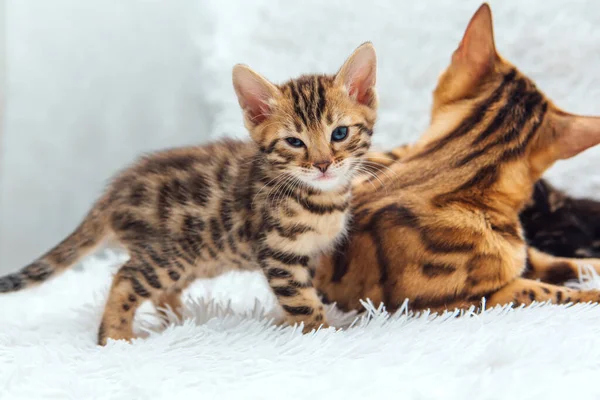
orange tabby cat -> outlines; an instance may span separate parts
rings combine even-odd
[[[435,89],[430,128],[415,145],[398,148],[383,157],[389,160],[403,158],[372,178],[356,185],[353,200],[354,218],[349,237],[332,256],[323,258],[317,271],[316,285],[329,301],[335,301],[343,308],[360,309],[359,299],[369,298],[376,303],[383,302],[390,309],[396,309],[407,298],[412,309],[441,309],[477,305],[486,297],[488,305],[513,303],[528,304],[535,300],[559,303],[600,301],[600,291],[580,291],[540,282],[535,279],[557,282],[573,275],[577,267],[575,260],[555,258],[527,247],[519,220],[519,212],[531,197],[533,185],[555,161],[571,157],[600,142],[600,119],[569,114],[559,109],[536,88],[535,84],[495,52],[490,6],[483,4],[472,18],[447,70],[442,74]],[[592,264],[600,271],[600,260],[582,260]],[[371,161],[380,161],[378,154],[371,154]]]

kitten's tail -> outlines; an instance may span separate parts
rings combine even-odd
[[[107,235],[109,230],[106,215],[106,202],[101,200],[95,205],[75,231],[56,246],[41,257],[20,270],[0,278],[0,293],[5,293],[18,291],[41,283],[74,265],[82,258],[96,249]]]

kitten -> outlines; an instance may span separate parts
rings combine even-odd
[[[231,269],[262,269],[284,312],[288,323],[304,323],[304,332],[327,325],[322,305],[313,286],[309,259],[331,248],[346,232],[351,192],[350,178],[360,169],[361,160],[369,148],[376,118],[376,58],[373,46],[367,42],[355,50],[336,75],[306,75],[280,85],[273,84],[246,66],[238,65],[233,68],[233,83],[252,142],[226,140],[204,146],[166,150],[145,157],[118,175],[78,228],[52,250],[21,270],[0,279],[0,292],[16,291],[44,281],[71,266],[109,236],[127,249],[130,257],[114,276],[98,335],[98,344],[105,345],[108,339],[133,339],[132,320],[141,301],[150,300],[158,306],[180,309],[180,292],[195,278],[213,277]]]
[[[416,144],[397,149],[385,156],[403,159],[356,183],[352,204],[354,217],[348,238],[340,244],[333,254],[322,258],[317,273],[315,284],[329,301],[334,301],[344,309],[361,309],[360,299],[369,298],[376,303],[383,302],[391,311],[397,308],[408,298],[410,308],[439,310],[448,308],[478,306],[484,297],[490,307],[499,304],[529,304],[533,301],[550,301],[558,303],[600,301],[600,291],[579,291],[546,283],[561,283],[578,273],[576,260],[553,257],[527,246],[518,214],[531,197],[535,183],[555,161],[571,157],[600,142],[600,118],[576,116],[560,110],[536,88],[535,84],[495,52],[490,6],[484,3],[473,16],[447,70],[440,77],[434,95],[430,128]],[[600,259],[585,259],[600,272]],[[373,154],[366,165],[374,165],[382,155]]]
[[[590,199],[583,199],[574,198],[555,188],[545,180],[540,180],[535,184],[532,198],[520,215],[520,219],[529,245],[554,256],[578,258],[591,257],[600,258],[600,202]]]

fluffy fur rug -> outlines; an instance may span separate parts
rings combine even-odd
[[[392,399],[563,399],[576,395],[578,399],[598,398],[600,391],[596,380],[600,371],[600,308],[584,304],[571,307],[540,305],[519,309],[497,308],[478,313],[466,312],[457,318],[458,313],[410,315],[403,311],[390,316],[381,308],[365,303],[368,317],[360,318],[331,309],[328,314],[339,330],[331,328],[307,335],[291,327],[278,327],[273,324],[278,315],[261,274],[234,274],[210,281],[198,281],[189,291],[184,320],[162,327],[151,306],[143,307],[138,319],[139,334],[148,336],[132,343],[112,342],[104,349],[95,345],[96,333],[112,271],[124,257],[109,252],[106,257],[87,260],[82,270],[73,270],[41,287],[0,297],[0,399],[282,399]],[[600,287],[600,278],[587,274],[577,287]]]

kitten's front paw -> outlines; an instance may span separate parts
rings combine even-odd
[[[325,321],[326,322],[311,323],[307,324],[307,323],[304,324],[303,333],[304,334],[310,333],[314,330],[322,329],[326,329],[330,327],[330,325]]]
[[[303,330],[302,330],[304,334],[311,332],[314,330],[323,329],[329,328],[330,326],[324,314],[315,314],[309,318],[301,319],[292,317],[288,317],[285,321],[286,324],[290,326],[297,324],[303,323]]]

